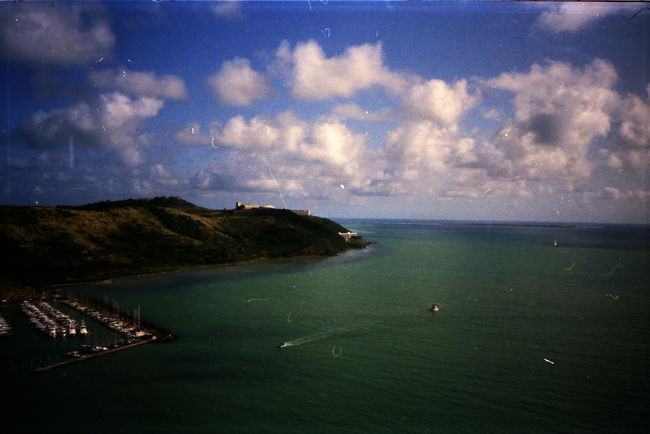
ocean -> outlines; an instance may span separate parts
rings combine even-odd
[[[510,433],[649,432],[650,323],[650,229],[646,226],[577,224],[547,225],[508,225],[465,222],[396,220],[340,220],[336,220],[375,244],[331,258],[282,259],[113,280],[111,284],[69,288],[71,292],[107,301],[130,311],[140,307],[142,319],[174,332],[180,339],[170,343],[145,345],[36,374],[30,368],[60,359],[64,353],[82,343],[103,344],[115,338],[110,330],[89,321],[90,335],[53,341],[36,333],[16,306],[0,306],[0,314],[14,326],[14,336],[0,338],[4,391],[12,403],[4,409],[10,432],[121,433],[261,432],[266,433]],[[437,313],[430,310],[433,303],[442,307]]]

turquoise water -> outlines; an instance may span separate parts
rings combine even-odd
[[[75,288],[75,292],[118,301],[124,307],[140,306],[143,319],[175,332],[180,340],[167,344],[151,344],[35,375],[21,373],[14,360],[9,368],[16,406],[30,409],[31,417],[13,420],[15,431],[94,432],[441,432],[640,432],[648,430],[650,317],[648,289],[650,266],[647,228],[582,226],[565,228],[464,225],[436,222],[346,220],[341,223],[377,243],[369,248],[326,259],[279,260],[116,280],[110,285]],[[20,339],[0,341],[3,351],[41,359],[48,347],[53,359],[63,350],[34,334],[27,345],[30,330],[25,326]],[[111,340],[111,334],[96,327],[92,340]],[[3,307],[3,317],[20,323],[20,314]],[[438,313],[428,311],[433,302],[443,307]],[[291,346],[277,349],[285,341]]]

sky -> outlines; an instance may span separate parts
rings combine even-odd
[[[648,68],[650,8],[641,3],[420,2],[349,2],[315,0],[286,2],[2,2],[0,10],[0,204],[51,206],[155,196],[176,196],[212,209],[233,208],[235,201],[309,210],[314,214],[329,217],[650,223],[650,72]]]

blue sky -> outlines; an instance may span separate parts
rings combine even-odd
[[[24,205],[80,204],[99,200],[175,195],[210,208],[231,208],[236,200],[308,209],[322,216],[537,221],[649,222],[650,117],[648,57],[648,14],[641,4],[488,2],[166,2],[0,3],[0,39],[1,203]]]

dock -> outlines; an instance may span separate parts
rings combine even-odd
[[[85,355],[53,364],[40,367],[34,369],[34,372],[43,372],[51,370],[55,368],[79,362],[92,358],[101,356],[127,349],[146,344],[156,340],[156,336],[152,336],[151,338],[120,346],[115,348],[112,348],[94,353]]]

